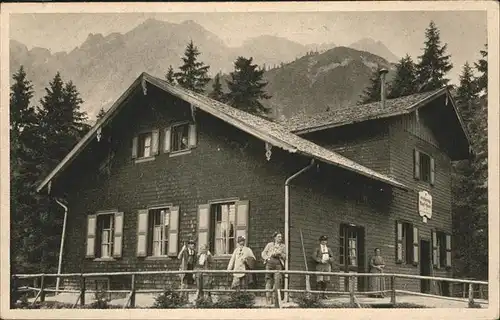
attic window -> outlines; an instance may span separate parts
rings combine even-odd
[[[150,157],[152,152],[151,148],[152,146],[152,134],[153,133],[149,132],[148,133],[140,134],[138,139],[139,145],[138,154],[139,158],[148,157]]]
[[[132,158],[137,160],[146,159],[153,159],[158,153],[159,130],[151,130],[149,131],[145,131],[141,132],[133,138],[132,145]]]
[[[435,180],[435,163],[434,158],[427,154],[415,149],[414,152],[414,175],[416,179],[425,182],[429,183],[434,186]]]
[[[188,141],[189,137],[189,124],[187,123],[183,123],[185,124],[180,124],[172,126],[172,151],[180,151],[187,150],[189,147]]]

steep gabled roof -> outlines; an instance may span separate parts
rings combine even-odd
[[[279,122],[292,132],[297,134],[301,134],[328,129],[365,121],[377,119],[387,118],[409,113],[435,99],[444,95],[450,100],[465,135],[470,142],[469,136],[449,91],[446,87],[430,91],[386,100],[385,106],[382,106],[381,102],[376,102],[324,112],[311,116],[298,116]]]
[[[368,168],[292,133],[282,125],[245,112],[178,86],[171,85],[160,79],[143,72],[110,109],[102,119],[98,121],[95,125],[45,179],[38,187],[37,191],[41,190],[76,158],[76,157],[95,136],[99,128],[104,126],[114,117],[130,94],[140,85],[147,91],[147,84],[152,85],[172,95],[189,103],[193,106],[202,110],[236,127],[241,130],[262,140],[272,145],[293,153],[297,153],[314,158],[323,162],[340,167],[367,177],[408,191],[408,187],[392,178]]]

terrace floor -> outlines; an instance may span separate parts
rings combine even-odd
[[[406,295],[398,295],[396,299],[397,303],[405,303],[423,306],[429,308],[468,308],[467,302],[448,300],[438,298]],[[46,301],[55,301],[73,304],[77,301],[78,293],[62,293],[54,296],[46,296]],[[149,308],[154,304],[155,294],[136,294],[136,308]],[[386,305],[390,303],[390,297],[380,298],[374,298],[361,296],[356,300],[363,305]],[[327,305],[332,305],[332,306],[349,302],[349,296],[342,297],[331,297],[322,301]],[[264,307],[275,308],[266,304],[264,297],[256,297],[255,302],[255,307]],[[126,303],[126,298],[116,299],[110,301],[110,305],[117,305],[122,306]],[[295,302],[282,302],[282,308],[297,307]],[[94,294],[88,293],[85,298],[87,305],[94,301]],[[480,303],[482,308],[488,308],[488,304],[486,300],[475,299],[475,303]],[[190,294],[190,302],[194,304],[195,294]],[[33,301],[32,297],[29,301]]]

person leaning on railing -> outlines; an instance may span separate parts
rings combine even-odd
[[[274,241],[267,244],[262,252],[261,256],[263,258],[266,270],[283,270],[284,268],[286,256],[286,249],[283,240],[282,234],[278,232],[274,232],[273,237]],[[266,273],[266,290],[274,289],[281,286],[281,278],[280,274]],[[269,305],[273,303],[273,294],[270,292],[266,292],[266,301]]]

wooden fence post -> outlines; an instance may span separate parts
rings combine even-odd
[[[18,285],[18,280],[17,276],[13,276],[11,282],[11,291],[10,298],[11,308],[13,308],[18,299],[19,294]]]
[[[350,298],[350,303],[351,305],[355,304],[355,294],[354,296],[355,289],[355,285],[354,280],[355,282],[355,278],[354,276],[350,276],[349,278],[349,282]]]
[[[391,276],[391,282],[390,280],[391,286],[391,303],[392,305],[396,305],[396,283],[395,276]]]
[[[131,291],[130,304],[130,308],[135,308],[136,298],[136,289],[135,278],[135,274],[133,274],[131,278]]]
[[[80,297],[80,305],[84,306],[85,304],[85,296],[86,286],[85,277],[82,275],[80,279],[80,286],[81,290]]]
[[[45,277],[43,274],[40,278],[40,302],[45,302],[45,292],[44,290],[45,286]]]
[[[280,308],[281,296],[279,288],[280,288],[281,284],[281,275],[279,271],[277,270],[274,276],[274,288],[273,293],[275,305],[276,308]]]
[[[469,283],[468,299],[468,304],[469,308],[472,308],[474,304],[473,289],[473,284],[471,283]]]

